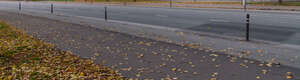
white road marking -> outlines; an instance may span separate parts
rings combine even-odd
[[[120,12],[120,14],[130,14],[127,12]]]
[[[165,15],[162,15],[159,14],[155,15],[155,16],[167,18],[169,16]]]
[[[230,22],[230,21],[218,19],[211,19],[208,21],[217,22]]]

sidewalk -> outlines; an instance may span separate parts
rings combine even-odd
[[[0,19],[25,31],[33,36],[48,42],[55,44],[58,48],[71,51],[83,57],[88,57],[95,60],[95,62],[103,64],[106,66],[110,66],[115,69],[120,71],[122,75],[130,78],[145,79],[155,79],[153,80],[166,79],[191,80],[201,79],[206,80],[214,80],[218,79],[225,80],[257,80],[255,79],[264,80],[285,80],[288,78],[293,78],[290,80],[295,80],[300,79],[300,70],[295,68],[289,67],[275,63],[258,61],[230,55],[220,52],[216,52],[212,50],[204,49],[204,51],[201,47],[194,45],[178,45],[145,38],[138,37],[104,29],[93,27],[86,25],[78,25],[81,23],[68,23],[50,19],[15,13],[10,12],[0,11]],[[96,25],[99,27],[109,27],[106,25]],[[185,33],[179,32],[180,36]],[[260,52],[251,52],[255,54]],[[289,74],[291,71],[292,75]]]

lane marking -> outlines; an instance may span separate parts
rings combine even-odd
[[[118,12],[121,14],[129,14],[129,12]]]
[[[158,14],[154,16],[166,18],[169,16],[165,15]]]
[[[216,22],[230,22],[230,21],[218,19],[209,19],[209,21]]]

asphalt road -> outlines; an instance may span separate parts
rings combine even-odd
[[[152,8],[136,7],[114,6],[108,6],[108,11],[109,19],[116,20],[138,23],[170,27],[192,30],[197,31],[213,33],[232,36],[245,37],[245,29],[246,13],[241,10],[227,10],[205,9],[195,9],[163,8]],[[251,39],[263,40],[277,42],[287,44],[300,45],[300,13],[292,12],[283,13],[281,12],[274,12],[252,11],[247,11],[251,15],[250,24],[250,35]],[[80,4],[72,4],[54,3],[54,13],[57,14],[61,13],[76,16],[80,16],[98,18],[104,18],[104,5]],[[36,12],[50,12],[50,3],[44,3],[22,2],[22,10],[30,10]],[[4,8],[8,8],[11,10],[18,10],[18,2],[0,2],[0,7]]]

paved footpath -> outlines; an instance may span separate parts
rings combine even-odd
[[[62,22],[45,18],[38,17],[8,12],[0,11],[0,20],[4,21],[20,29],[24,30],[35,37],[54,44],[59,48],[63,50],[67,50],[79,55],[79,56],[94,59],[96,63],[111,67],[120,72],[123,76],[135,79],[152,79],[157,80],[162,79],[195,80],[300,80],[300,69],[293,68],[277,64],[272,64],[267,62],[263,62],[241,58],[221,53],[212,52],[208,50],[200,50],[191,45],[189,46],[183,46],[142,38],[120,33],[104,30],[83,25]],[[285,79],[288,77],[293,79]]]

